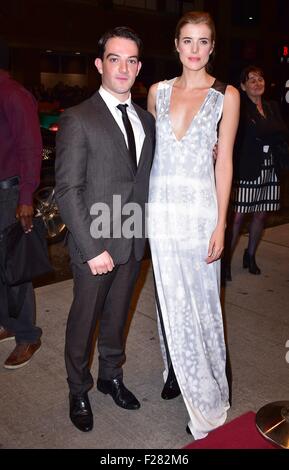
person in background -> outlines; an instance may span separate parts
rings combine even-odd
[[[25,232],[33,230],[32,220],[33,214],[33,194],[39,183],[42,158],[42,143],[36,102],[32,94],[11,78],[8,72],[9,68],[9,49],[6,43],[1,40],[0,45],[0,232],[19,219]],[[5,369],[17,369],[26,365],[41,346],[41,329],[35,325],[36,311],[34,293],[32,283],[27,283],[25,296],[18,316],[14,318],[11,312],[7,287],[0,276],[0,342],[16,339],[16,346],[4,363]],[[1,256],[5,256],[2,249]],[[18,290],[16,286],[13,290]]]
[[[224,262],[224,276],[227,281],[232,280],[231,271],[231,258],[238,241],[241,229],[246,215],[250,214],[251,218],[249,229],[248,245],[243,254],[243,268],[247,269],[252,275],[261,275],[261,270],[256,261],[256,252],[269,213],[276,211],[280,208],[280,181],[278,169],[278,153],[276,145],[283,138],[288,140],[288,131],[282,119],[277,102],[264,100],[265,84],[264,73],[261,68],[251,65],[242,70],[240,78],[241,96],[241,105],[240,120],[234,150],[234,183],[231,220],[228,225]]]
[[[93,378],[90,372],[89,363],[97,321],[99,321],[99,334],[98,338],[99,364],[97,388],[102,393],[111,395],[116,405],[127,410],[136,410],[141,406],[136,396],[124,386],[122,365],[125,361],[125,329],[129,312],[129,306],[145,249],[145,206],[148,196],[149,177],[153,155],[154,137],[154,119],[150,114],[132,102],[130,90],[141,68],[140,56],[142,43],[137,34],[127,27],[117,27],[104,34],[99,40],[97,57],[95,63],[102,80],[102,86],[92,97],[81,104],[65,111],[61,117],[56,146],[56,196],[62,217],[69,230],[68,241],[74,280],[74,296],[67,323],[65,356],[70,394],[70,420],[80,431],[87,432],[93,428],[93,415],[87,393],[93,385]],[[96,212],[91,207],[96,204],[109,209],[102,221],[102,231],[97,235],[93,230]],[[125,225],[132,206],[140,208],[141,218],[135,221],[133,237],[126,233]],[[115,196],[119,201],[119,210],[114,205]]]
[[[224,245],[227,210],[231,188],[233,146],[239,118],[239,93],[235,88],[220,82],[208,72],[215,45],[215,25],[209,14],[205,12],[188,12],[180,20],[176,28],[175,46],[182,64],[182,73],[179,77],[153,85],[149,91],[148,108],[156,117],[156,149],[150,179],[148,229],[156,287],[160,337],[165,365],[164,379],[165,383],[161,396],[165,399],[172,399],[181,392],[190,418],[187,430],[196,440],[205,437],[208,432],[224,423],[229,405],[229,390],[226,374],[226,353],[220,297],[220,259]],[[217,158],[214,166],[213,152],[218,134]]]

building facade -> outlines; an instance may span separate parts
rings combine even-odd
[[[289,78],[289,0],[269,0],[265,3],[261,0],[197,0],[193,1],[171,0],[11,0],[0,4],[0,36],[8,41],[12,52],[12,71],[15,77],[26,85],[38,84],[42,81],[52,86],[58,79],[86,86],[93,90],[97,85],[97,76],[94,65],[95,52],[97,40],[105,30],[118,25],[129,25],[139,32],[144,41],[145,47],[143,60],[144,64],[140,78],[147,87],[157,80],[171,77],[178,73],[179,67],[174,51],[174,31],[178,18],[187,10],[209,10],[216,22],[217,32],[216,56],[214,74],[224,80],[237,85],[240,71],[243,66],[252,63],[262,66],[265,70],[270,95],[281,97],[286,82]]]

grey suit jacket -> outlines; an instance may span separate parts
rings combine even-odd
[[[69,230],[69,244],[71,257],[80,262],[84,262],[107,250],[113,258],[115,264],[123,264],[128,260],[132,249],[132,239],[125,238],[118,230],[117,238],[111,237],[119,213],[113,213],[113,195],[121,196],[121,208],[128,203],[136,203],[141,207],[142,217],[140,238],[134,238],[133,248],[137,261],[142,258],[145,247],[145,204],[148,198],[149,178],[153,155],[154,145],[154,119],[152,115],[133,103],[135,109],[142,123],[145,134],[145,138],[137,170],[135,174],[122,132],[99,93],[97,91],[91,98],[74,107],[67,109],[60,118],[60,128],[57,134],[56,149],[56,185],[55,190],[57,202],[63,219]],[[110,218],[108,224],[103,220],[107,234],[96,239],[90,234],[91,224],[97,215],[91,215],[90,210],[94,203],[105,203],[110,209]],[[118,222],[122,224],[128,216],[122,215]]]

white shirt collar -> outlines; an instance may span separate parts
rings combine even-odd
[[[128,104],[129,108],[131,105],[131,93],[129,96],[127,100],[122,102],[117,98],[105,89],[104,89],[102,85],[101,85],[99,89],[99,92],[101,96],[107,105],[111,107],[115,107],[119,104]]]

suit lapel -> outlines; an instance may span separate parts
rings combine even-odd
[[[142,124],[144,130],[145,136],[143,144],[141,151],[140,158],[138,163],[137,172],[140,172],[146,158],[147,158],[147,154],[146,149],[153,145],[153,144],[151,140],[151,131],[148,125],[146,120],[144,119],[143,114],[144,113],[140,112],[139,108],[132,103],[136,112],[137,112],[139,118]]]
[[[94,103],[97,107],[97,113],[101,115],[102,123],[104,128],[108,135],[111,135],[113,144],[116,150],[116,153],[121,155],[125,162],[129,167],[133,174],[135,174],[135,171],[132,162],[123,134],[115,120],[104,101],[100,95],[98,91],[93,95],[92,99]]]

